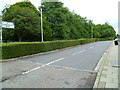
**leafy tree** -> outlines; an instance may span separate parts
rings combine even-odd
[[[99,24],[95,25],[92,20],[88,20],[87,17],[82,17],[74,12],[70,12],[68,8],[64,7],[63,8],[63,3],[59,2],[44,2],[43,5],[44,5],[43,10],[43,22],[44,36],[44,40],[53,40],[70,39],[74,39],[87,38],[91,38],[92,33],[94,36],[94,38],[99,38],[114,37],[116,36],[115,31],[113,27],[107,23],[103,24]],[[19,2],[10,6],[9,8],[5,8],[3,11],[3,20],[13,22],[15,23],[15,29],[4,29],[3,32],[3,39],[7,41],[7,40],[12,41],[36,41],[41,40],[40,21],[40,15],[41,13],[27,0],[26,0],[22,2]]]
[[[101,38],[114,37],[116,36],[116,33],[113,27],[107,23],[103,24],[99,24],[95,26],[95,31],[94,29],[95,33],[95,37],[97,38]]]
[[[13,6],[15,7],[10,8],[5,14],[4,12],[3,19],[3,20],[8,21],[14,22],[15,24],[15,29],[12,30],[14,31],[13,34],[14,32],[13,36],[14,36],[16,35],[18,39],[18,41],[21,41],[26,38],[27,41],[28,37],[28,36],[32,36],[28,38],[31,38],[31,40],[34,36],[39,37],[38,35],[40,34],[40,17],[34,12],[35,11],[31,9],[26,7],[22,8],[24,7]]]
[[[88,24],[86,18],[82,18],[81,16],[74,13],[70,12],[68,8],[63,7],[63,3],[59,2],[48,2],[46,3],[47,2],[43,3],[44,7],[43,8],[43,13],[46,17],[48,22],[49,22],[49,26],[51,27],[52,31],[53,39],[77,39],[82,38],[90,36],[85,34],[89,34],[87,28],[90,29],[90,28],[85,26],[88,26],[84,24]]]
[[[15,23],[15,29],[11,30],[12,29],[4,29],[3,35],[3,39],[9,40],[10,38],[10,41],[36,41],[41,40],[40,22],[40,12],[38,11],[37,10],[30,2],[19,2],[15,4],[10,6],[10,8],[7,8],[3,10],[3,20],[13,22]],[[45,29],[44,35],[45,34],[46,34],[44,38],[46,39],[44,40],[50,40],[51,38],[51,30],[49,26],[48,27],[46,19],[43,15],[43,23],[45,24],[43,28]],[[15,37],[14,38],[14,39],[11,38]]]

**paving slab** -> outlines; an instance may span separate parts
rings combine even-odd
[[[97,78],[94,85],[94,88],[114,88],[118,90],[119,86],[120,88],[120,83],[118,82],[119,78],[119,70],[120,68],[117,66],[119,66],[118,62],[119,64],[118,60],[119,62],[118,53],[118,46],[112,45],[111,45],[104,56],[101,58],[101,62],[104,64],[102,64],[98,73],[99,73],[97,76]]]

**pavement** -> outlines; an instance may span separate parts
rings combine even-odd
[[[118,47],[120,51],[120,46],[118,45],[114,45],[114,44],[110,46],[108,50],[104,54],[100,61],[98,65],[99,66],[94,69],[97,70],[98,70],[98,74],[94,85],[94,88],[113,88],[120,89],[120,82],[117,80],[120,80],[120,75],[118,74],[120,69],[120,64],[118,63],[120,59],[120,57],[118,57]]]

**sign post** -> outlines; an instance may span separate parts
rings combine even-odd
[[[14,23],[10,22],[8,22],[2,21],[2,27],[5,28],[14,28]]]
[[[10,22],[2,21],[2,17],[0,17],[0,43],[2,43],[2,27],[5,28],[14,28],[14,23]]]

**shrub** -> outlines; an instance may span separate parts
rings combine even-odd
[[[102,40],[104,39],[80,39],[76,40],[64,40],[54,41],[38,42],[19,42],[3,43],[2,46],[2,59],[6,59],[18,57],[23,56],[35,54],[43,52],[45,52],[58,49],[69,47],[79,45],[93,42]]]

